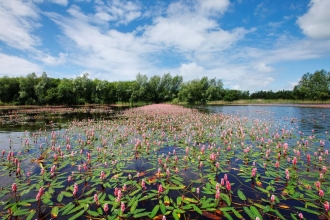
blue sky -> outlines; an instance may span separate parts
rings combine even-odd
[[[182,75],[185,81],[203,77],[222,79],[225,88],[254,91],[292,89],[304,73],[324,69],[330,72],[330,0],[221,0],[143,1],[105,0],[11,0],[0,2],[0,76],[23,76],[34,71],[39,76],[44,70],[50,77],[63,78],[74,78],[87,72],[92,79],[97,78],[110,81],[134,80],[137,73],[146,74],[149,78],[153,75],[162,75],[169,72],[173,75]]]

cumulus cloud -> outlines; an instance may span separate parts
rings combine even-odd
[[[181,75],[188,78],[195,78],[200,76],[204,76],[205,75],[203,67],[199,66],[194,62],[193,63],[183,64],[181,65],[179,69],[180,75]]]
[[[39,65],[31,62],[23,58],[22,58],[15,56],[11,56],[6,54],[0,53],[0,76],[9,76],[11,77],[16,76],[20,76],[28,74],[32,72],[41,73],[43,68]]]
[[[306,35],[312,38],[322,39],[326,38],[329,39],[330,37],[330,15],[329,11],[330,5],[330,1],[328,0],[311,0],[308,11],[305,14],[298,18],[297,23],[304,33]]]

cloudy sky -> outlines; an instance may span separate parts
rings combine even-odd
[[[74,78],[87,72],[90,77],[111,81],[133,80],[138,72],[147,76],[160,75],[170,72],[172,76],[182,74],[184,81],[204,77],[222,79],[226,88],[254,91],[269,90],[292,89],[304,73],[324,69],[330,72],[330,0],[186,0],[168,1],[136,0],[132,1],[114,0],[0,0],[0,76],[23,76],[35,71],[39,76],[44,70],[50,77],[63,78]]]

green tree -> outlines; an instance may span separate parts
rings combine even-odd
[[[299,98],[299,99],[316,100],[325,100],[329,98],[330,92],[329,90],[330,86],[330,72],[326,72],[325,70],[319,70],[321,71],[317,71],[313,74],[308,73],[304,74],[298,84],[298,85],[295,86],[293,91],[295,96]]]
[[[19,89],[20,87],[19,95],[18,99],[20,104],[37,104],[37,99],[34,88],[37,83],[37,77],[35,73],[30,73],[32,74],[29,74],[25,77],[20,77],[19,80]]]
[[[14,103],[18,100],[20,88],[19,83],[19,78],[16,77],[10,78],[7,76],[3,76],[5,77],[0,78],[0,101],[6,103]]]

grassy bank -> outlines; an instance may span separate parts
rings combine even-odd
[[[330,104],[330,100],[324,101],[316,100],[318,101],[308,100],[295,100],[277,99],[249,99],[245,100],[239,100],[228,102],[230,101],[225,101],[221,100],[217,101],[211,101],[206,103],[205,105],[274,105],[278,104],[289,105],[321,105]],[[172,102],[172,104],[186,105],[189,103],[185,102]],[[195,104],[200,105],[200,102]]]
[[[238,100],[230,102],[221,100],[219,101],[215,101],[207,102],[207,105],[224,105],[243,104],[330,104],[330,100],[324,101],[316,100],[318,101],[308,100],[295,100],[277,99],[251,99],[246,100]]]

